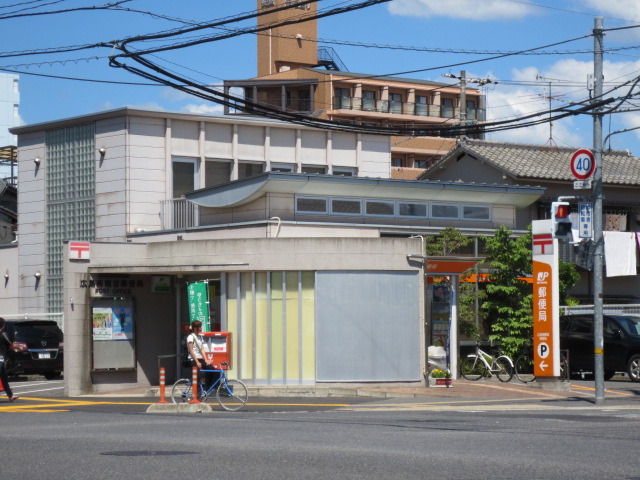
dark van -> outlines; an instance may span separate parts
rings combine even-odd
[[[10,356],[7,365],[7,371],[9,375],[26,374],[42,374],[48,379],[52,379],[61,375],[63,371],[63,333],[54,320],[13,320],[7,319],[5,330],[9,338],[13,343],[12,348],[15,353]]]
[[[604,355],[603,359],[605,380],[614,376],[616,372],[626,372],[631,380],[635,382],[640,382],[640,316],[632,315],[603,315],[603,324]],[[560,318],[560,348],[569,350],[569,365],[571,372],[593,372],[594,366],[594,344],[593,315],[568,315]]]

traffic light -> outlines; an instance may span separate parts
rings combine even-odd
[[[569,218],[570,210],[570,204],[567,202],[562,202],[552,202],[551,207],[552,229],[553,237],[562,240],[573,240],[571,219]]]

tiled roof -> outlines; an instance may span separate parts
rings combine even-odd
[[[525,179],[565,180],[572,181],[576,179],[571,172],[570,162],[572,155],[580,148],[572,147],[565,147],[561,148],[541,145],[530,145],[465,139],[460,141],[457,147],[430,168],[436,168],[452,158],[457,158],[462,151],[516,178]],[[640,185],[640,159],[633,156],[625,151],[608,151],[604,150],[603,157],[602,179],[604,184],[635,185]]]

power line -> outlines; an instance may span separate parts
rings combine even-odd
[[[114,9],[121,4],[133,1],[131,0],[119,0],[119,1],[100,6],[78,7],[54,11],[26,13],[15,13],[11,12],[0,17],[0,20],[4,20],[24,17],[59,14],[81,11],[87,11],[110,10]],[[64,0],[60,0],[51,3],[58,3]]]

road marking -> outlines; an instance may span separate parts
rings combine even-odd
[[[624,396],[635,396],[635,394],[626,392],[617,391],[605,389],[604,392],[607,393]],[[572,385],[572,388],[574,388],[578,390],[590,391],[594,391],[597,390],[593,387],[584,386],[578,385]]]

